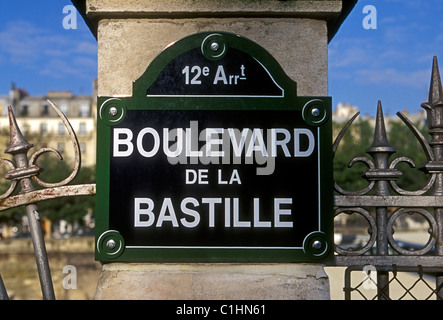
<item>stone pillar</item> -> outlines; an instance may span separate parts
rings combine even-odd
[[[254,1],[232,0],[201,0],[197,1],[175,0],[166,1],[148,0],[117,0],[111,1],[89,0],[73,0],[98,41],[98,96],[132,96],[132,82],[142,74],[153,59],[169,44],[186,36],[203,31],[224,31],[238,34],[248,38],[262,46],[277,60],[288,75],[297,82],[298,96],[328,96],[328,43],[356,1],[317,0],[313,1],[286,1],[268,0]],[[97,289],[95,299],[306,299],[329,299],[329,282],[321,264],[292,264],[186,263],[180,264],[158,263],[111,263],[104,265]]]

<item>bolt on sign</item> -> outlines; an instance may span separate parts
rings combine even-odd
[[[257,44],[241,36],[222,32],[191,35],[170,45],[154,59],[141,77],[133,83],[133,95],[129,97],[98,97],[98,138],[96,232],[96,259],[102,261],[181,262],[299,262],[324,261],[332,258],[332,196],[331,97],[297,97],[296,83],[289,78],[271,55]]]

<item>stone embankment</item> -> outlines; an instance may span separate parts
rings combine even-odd
[[[65,239],[49,239],[45,240],[51,272],[55,294],[57,300],[84,300],[93,299],[100,274],[101,268],[101,264],[94,260],[94,237],[72,237]],[[10,299],[19,300],[40,300],[42,297],[31,238],[11,239],[0,239],[0,273],[8,293]]]

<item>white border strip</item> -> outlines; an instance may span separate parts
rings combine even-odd
[[[293,249],[304,249],[301,247],[247,247],[239,246],[231,247],[217,246],[213,247],[209,246],[126,246],[126,248],[145,249],[252,249],[250,250],[257,249],[286,249],[284,250]]]

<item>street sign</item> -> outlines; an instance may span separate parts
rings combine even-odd
[[[96,259],[101,261],[186,262],[305,262],[330,260],[333,252],[332,202],[331,97],[297,97],[296,83],[287,76],[273,57],[259,45],[245,38],[225,32],[207,32],[189,36],[170,45],[154,59],[145,72],[133,85],[133,95],[129,97],[98,97],[96,245]]]

